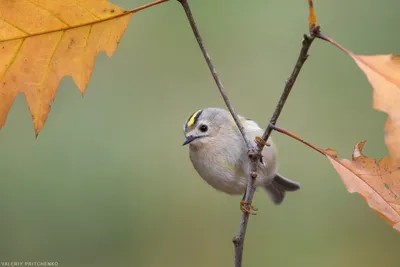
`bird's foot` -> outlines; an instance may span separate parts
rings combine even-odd
[[[240,208],[243,213],[247,213],[249,214],[256,215],[258,210],[258,209],[251,204],[251,202],[247,202],[242,200],[240,203]]]
[[[260,136],[256,136],[255,139],[255,143],[260,146],[269,146],[267,147],[271,146],[271,144],[263,140]]]

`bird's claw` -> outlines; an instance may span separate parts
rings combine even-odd
[[[249,202],[241,201],[240,204],[240,208],[243,213],[251,214],[253,215],[257,215],[257,213],[258,209],[251,204],[251,202]],[[249,207],[246,207],[247,206]]]
[[[269,146],[267,147],[271,146],[271,144],[263,140],[260,136],[256,136],[255,138],[255,142],[257,145],[264,146]]]

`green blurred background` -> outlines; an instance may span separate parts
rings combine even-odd
[[[70,77],[63,79],[45,127],[36,141],[25,100],[21,94],[12,107],[6,126],[0,131],[0,261],[58,261],[60,266],[129,266],[141,267],[166,266],[233,266],[233,248],[231,240],[237,231],[241,213],[239,207],[240,196],[230,196],[217,192],[206,184],[191,167],[187,147],[181,147],[183,123],[191,113],[203,107],[224,106],[179,4],[172,1],[134,15],[118,48],[111,60],[103,53],[99,55],[86,95],[83,99]],[[399,266],[398,253],[400,235],[374,213],[358,195],[348,193],[332,166],[324,157],[288,137],[273,133],[279,152],[281,173],[302,183],[302,190],[289,195],[283,205],[277,207],[272,205],[262,190],[258,191],[254,201],[260,212],[251,218],[245,246],[244,266],[348,267]],[[239,113],[255,120],[264,127],[268,121],[298,54],[303,33],[307,31],[307,2],[266,0],[236,1],[192,0],[191,5],[207,47],[224,82],[232,102]],[[383,139],[383,126],[387,116],[372,109],[372,89],[363,75],[350,58],[329,44],[317,40],[311,48],[311,55],[299,77],[278,124],[320,147],[330,147],[340,151],[340,156],[350,158],[353,145],[362,140],[368,140],[365,151],[368,156],[379,158],[388,154]],[[369,54],[399,52],[398,16],[399,0],[337,0],[333,1],[314,1],[319,21],[324,32],[346,47],[358,53]],[[114,3],[128,9],[147,3],[143,0],[115,0]]]

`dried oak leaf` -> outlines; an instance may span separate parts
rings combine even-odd
[[[124,32],[133,13],[156,3],[154,3],[131,10],[126,11],[103,0],[64,0],[60,1],[46,0],[19,0],[17,1],[0,1],[0,128],[4,126],[8,112],[16,96],[21,92],[25,95],[33,121],[36,136],[43,126],[50,110],[50,102],[54,100],[59,82],[65,75],[71,75],[83,95],[92,73],[96,56],[99,52],[104,51],[111,57],[117,46]]]
[[[373,97],[373,107],[388,114],[388,119],[385,126],[385,142],[394,161],[399,168],[400,166],[400,56],[394,54],[386,55],[375,55],[371,56],[361,55],[357,55],[342,46],[332,39],[326,36],[319,36],[323,39],[334,45],[346,53],[355,61],[358,66],[365,74],[369,82],[372,86],[374,90]]]
[[[391,158],[387,157],[382,158],[378,163],[372,158],[366,157],[362,152],[365,141],[357,144],[354,149],[352,156],[352,160],[342,159],[338,158],[336,151],[331,149],[320,150],[325,154],[341,177],[345,185],[350,193],[356,192],[361,195],[371,208],[373,209],[395,229],[400,232],[400,170]]]
[[[394,54],[388,55],[362,56],[356,55],[350,52],[350,55],[355,61],[360,68],[366,75],[370,83],[374,87],[373,100],[373,105],[375,109],[385,112],[389,116],[385,126],[385,142],[393,159],[400,168],[400,57]]]

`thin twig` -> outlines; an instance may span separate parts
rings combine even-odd
[[[311,31],[311,36],[305,35],[302,43],[302,47],[296,64],[290,76],[287,81],[283,91],[280,99],[276,107],[273,115],[262,137],[262,138],[266,143],[267,141],[271,133],[273,128],[271,126],[276,124],[276,122],[284,106],[292,88],[301,69],[308,56],[308,51],[312,43],[315,38],[315,35],[313,31]],[[242,266],[242,257],[244,245],[244,240],[247,227],[248,219],[248,214],[244,213],[242,216],[238,234],[233,240],[235,247],[235,267],[239,267]],[[245,201],[251,203],[255,191],[255,187],[247,187],[246,193],[246,197]],[[257,150],[254,154],[260,156],[263,149],[266,144],[262,142],[257,142]],[[315,27],[314,32],[319,32],[319,27]],[[254,164],[258,164],[256,160]],[[253,161],[250,163],[253,164]]]
[[[262,138],[266,143],[272,131],[272,125],[275,125],[279,117],[288,97],[299,74],[304,64],[308,57],[308,52],[311,45],[315,38],[320,32],[319,26],[314,26],[310,31],[310,35],[304,35],[301,50],[298,59],[294,68],[290,76],[287,80],[279,101],[272,116],[268,125],[264,133],[263,134]],[[263,150],[264,144],[258,141],[257,148],[260,153]]]
[[[242,265],[243,253],[244,247],[244,243],[249,217],[249,213],[242,213],[241,220],[239,225],[239,229],[238,234],[234,237],[232,241],[234,244],[235,251],[234,266],[237,267],[241,267]],[[254,185],[252,185],[248,184],[246,189],[245,200],[244,198],[245,203],[251,203],[254,195],[255,189]],[[257,161],[257,159],[255,164],[256,166]],[[255,151],[256,155],[257,151]]]
[[[244,203],[246,203],[247,209],[251,205],[254,193],[255,192],[254,181],[257,176],[257,162],[259,161],[261,153],[257,151],[256,147],[253,146],[251,142],[247,137],[242,124],[238,116],[234,110],[226,93],[223,85],[207,51],[192,14],[187,0],[177,0],[182,4],[194,34],[204,57],[221,95],[239,130],[248,148],[248,154],[250,161],[250,173],[244,199]],[[243,211],[238,234],[232,240],[235,247],[235,267],[242,267],[242,258],[244,245],[244,241],[249,217],[249,213]]]
[[[262,138],[266,143],[271,133],[273,128],[271,126],[275,125],[285,104],[288,97],[299,73],[303,65],[308,57],[308,51],[314,39],[316,34],[319,33],[319,26],[315,26],[310,32],[310,36],[305,35],[302,43],[302,47],[297,61],[292,73],[288,79],[286,83],[280,99],[276,107],[272,117],[264,133],[263,134]],[[248,218],[248,214],[243,214],[242,216],[238,235],[234,238],[235,248],[235,267],[241,266],[245,234],[246,233]],[[251,202],[255,189],[254,187],[247,187],[246,196],[246,201]],[[260,156],[265,145],[266,144],[262,142],[257,142],[257,152]]]
[[[178,0],[182,5],[184,9],[190,24],[193,32],[199,45],[203,55],[206,61],[210,71],[216,83],[220,93],[235,122],[238,127],[243,138],[246,143],[248,149],[254,148],[250,141],[247,137],[245,133],[244,128],[229,99],[225,91],[224,87],[220,78],[216,70],[206,49],[191,11],[187,0]]]

